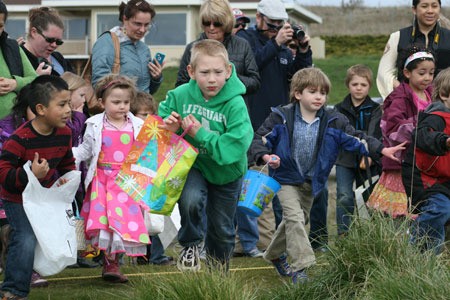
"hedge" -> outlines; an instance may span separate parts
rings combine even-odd
[[[355,36],[344,35],[340,36],[321,36],[322,39],[325,40],[326,54],[328,56],[339,56],[351,54],[354,55],[381,55],[383,52],[387,41],[389,37],[388,35],[363,35]]]

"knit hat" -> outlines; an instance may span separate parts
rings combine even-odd
[[[250,19],[239,9],[235,8],[233,8],[233,14],[236,21],[241,20],[245,21],[243,22],[246,23],[250,23]]]
[[[285,8],[283,3],[279,0],[262,0],[258,3],[257,7],[257,11],[262,14],[273,20],[286,20],[288,19],[288,15]]]

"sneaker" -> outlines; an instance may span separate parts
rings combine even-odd
[[[203,246],[200,252],[199,251],[199,256],[200,260],[205,261],[207,260],[206,249],[207,248]]]
[[[195,246],[185,247],[181,252],[177,262],[177,268],[181,271],[191,271],[196,272],[200,270],[200,262],[198,246],[194,245]]]
[[[291,276],[292,272],[291,268],[288,262],[287,263],[287,258],[285,254],[283,254],[277,259],[271,260],[272,265],[273,264],[277,271],[280,276]]]
[[[304,284],[308,281],[308,277],[304,269],[301,270],[292,272],[291,275],[292,280],[293,284]]]
[[[1,291],[3,292],[0,292],[1,298],[3,300],[25,300],[29,299],[27,297],[23,297],[16,295],[13,294],[7,291],[5,292]]]
[[[40,274],[34,271],[33,271],[31,279],[30,287],[35,288],[42,287],[46,287],[50,284],[49,283],[46,279],[42,278]]]
[[[258,249],[259,248],[255,248],[250,251],[245,253],[244,252],[244,256],[250,257],[253,258],[258,258],[263,257],[263,252]]]

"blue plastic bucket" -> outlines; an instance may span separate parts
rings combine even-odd
[[[240,197],[238,203],[238,209],[247,214],[254,217],[259,217],[264,209],[274,197],[281,187],[279,183],[271,177],[254,170],[248,170],[243,180],[243,182]]]

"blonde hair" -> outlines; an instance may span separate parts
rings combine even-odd
[[[207,0],[201,5],[199,14],[200,16],[201,22],[206,21],[218,22],[224,25],[223,26],[224,32],[230,34],[234,26],[235,20],[231,7],[228,0]]]
[[[439,72],[438,75],[434,78],[433,83],[433,93],[432,97],[433,101],[442,101],[441,96],[448,97],[450,96],[450,67],[447,68]]]
[[[95,89],[95,94],[98,100],[100,98],[104,101],[109,95],[112,89],[116,88],[125,89],[129,90],[131,99],[135,99],[137,91],[136,90],[135,81],[126,76],[114,74],[110,74],[101,78],[97,83]]]
[[[68,84],[69,88],[70,91],[74,91],[82,87],[90,85],[81,77],[71,72],[64,72],[60,77]]]
[[[303,92],[303,90],[309,87],[320,88],[328,95],[330,91],[331,87],[331,83],[327,75],[317,68],[309,67],[311,68],[305,68],[300,70],[296,72],[292,78],[290,88],[290,98],[292,103],[298,100],[295,97],[295,92]]]
[[[369,85],[369,87],[372,87],[373,76],[373,72],[372,71],[368,66],[362,64],[358,64],[350,67],[347,71],[345,82],[346,87],[348,88],[349,86],[350,81],[352,80],[354,76],[358,76],[364,78],[368,81]]]
[[[190,64],[193,69],[197,68],[196,67],[199,56],[205,55],[215,57],[219,57],[223,58],[225,64],[229,64],[229,60],[228,53],[226,49],[223,44],[215,40],[209,39],[205,39],[194,43],[193,48],[192,46],[191,53]]]
[[[136,97],[132,99],[130,106],[130,111],[134,114],[138,113],[139,110],[143,108],[147,108],[151,113],[152,114],[156,114],[158,107],[158,103],[156,102],[151,94],[144,92],[141,91],[137,92]]]

